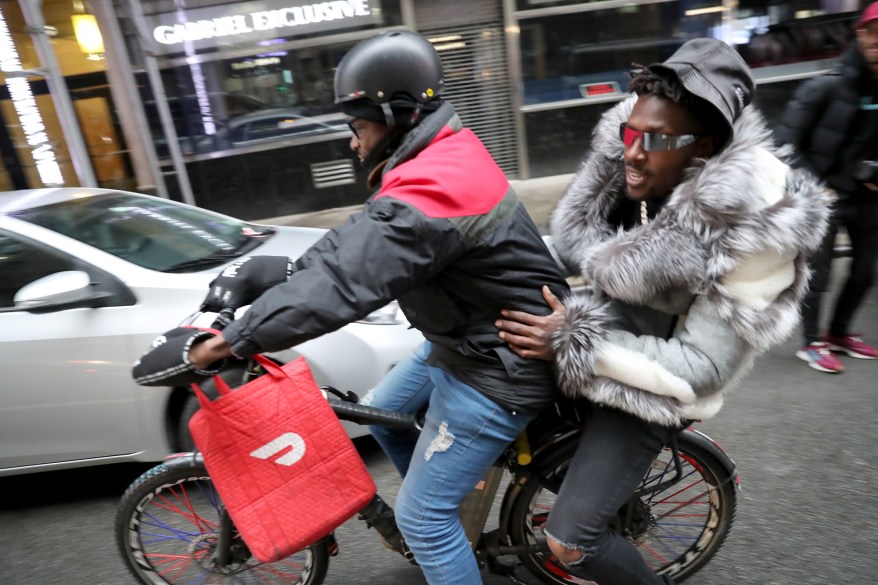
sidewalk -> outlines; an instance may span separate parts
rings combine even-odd
[[[547,228],[550,215],[557,202],[574,176],[572,173],[526,180],[511,181],[512,186],[543,233],[549,233]],[[329,228],[340,225],[350,214],[359,210],[360,205],[308,213],[291,215],[262,219],[257,223]]]

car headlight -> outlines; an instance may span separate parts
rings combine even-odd
[[[357,322],[362,323],[384,325],[396,325],[404,322],[404,317],[400,309],[397,301],[393,301],[383,307],[369,314]]]

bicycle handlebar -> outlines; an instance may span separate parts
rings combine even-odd
[[[421,431],[421,426],[417,418],[410,414],[405,414],[379,408],[364,405],[344,400],[326,399],[339,419],[366,425],[372,424],[400,429]],[[220,331],[235,319],[235,309],[227,308],[219,312],[210,327]],[[185,323],[193,323],[202,312],[199,311],[189,317]]]
[[[417,419],[414,415],[397,412],[341,400],[328,399],[329,404],[339,419],[361,424],[372,424],[408,430],[420,431],[421,427]]]
[[[235,319],[235,310],[231,308],[223,308],[217,315],[211,326],[211,328],[221,331],[230,323]]]

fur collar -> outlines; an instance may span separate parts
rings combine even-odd
[[[624,196],[623,147],[616,128],[627,119],[637,98],[633,95],[606,113],[595,128],[591,149],[550,220],[553,243],[565,263],[612,297],[630,303],[645,304],[667,290],[681,289],[711,298],[722,315],[759,351],[787,337],[798,322],[798,302],[808,281],[806,254],[818,248],[827,222],[829,200],[823,190],[806,172],[790,169],[786,163],[792,152],[774,146],[770,130],[759,112],[748,106],[735,124],[731,143],[713,158],[696,161],[655,218],[648,225],[622,232],[609,224],[607,218],[619,198]],[[767,307],[754,307],[740,301],[726,287],[722,279],[741,265],[743,260],[765,252],[796,257],[795,283]]]

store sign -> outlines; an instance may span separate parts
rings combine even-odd
[[[25,76],[14,76],[15,73],[22,71],[21,61],[4,16],[0,9],[0,71],[7,75],[6,83],[12,103],[33,158],[38,173],[43,185],[64,185],[63,176],[50,140],[29,83]]]
[[[165,52],[180,52],[185,44],[191,43],[197,49],[213,47],[219,44],[237,44],[271,38],[301,35],[381,23],[381,10],[376,0],[339,0],[323,2],[304,2],[293,0],[268,0],[260,2],[240,3],[153,15],[150,19],[154,39]]]

